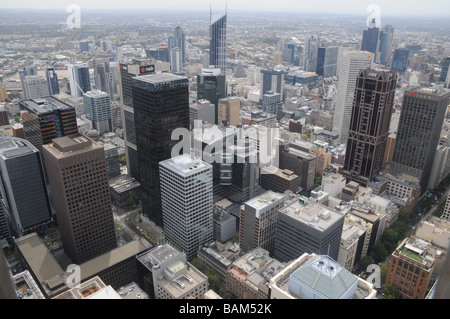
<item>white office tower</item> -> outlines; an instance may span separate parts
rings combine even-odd
[[[181,49],[176,47],[177,48],[172,48],[170,51],[170,68],[172,72],[176,73],[180,73],[182,70],[182,64],[183,66],[182,59],[182,53]]]
[[[312,72],[316,72],[318,59],[318,50],[320,45],[320,41],[318,36],[310,36],[305,39],[304,59],[303,64],[303,68],[305,71]]]
[[[192,260],[195,257],[200,246],[210,243],[213,239],[213,191],[212,166],[187,154],[183,154],[166,160],[159,163],[163,222],[163,228],[166,240],[181,251],[185,253],[188,260]]]
[[[71,96],[77,98],[82,97],[83,94],[91,90],[90,78],[89,71],[89,67],[87,63],[77,63],[73,64],[68,64],[68,79],[70,84]]]
[[[337,95],[333,121],[333,133],[339,134],[339,139],[342,144],[347,142],[354,95],[357,77],[360,70],[363,69],[371,68],[373,63],[373,54],[366,51],[344,51],[340,54],[338,66],[338,82]]]
[[[47,81],[43,76],[37,75],[28,75],[30,76],[26,76],[23,82],[24,92],[23,91],[24,97],[24,98],[29,99],[34,99],[44,97],[46,97],[50,95]]]

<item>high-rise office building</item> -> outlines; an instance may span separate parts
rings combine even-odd
[[[370,27],[366,30],[363,31],[363,36],[360,50],[362,51],[366,51],[371,52],[374,56],[374,62],[379,63],[380,59],[380,30],[379,28],[374,26],[375,27]]]
[[[44,156],[47,174],[52,194],[53,204],[61,235],[64,250],[74,263],[79,264],[109,251],[117,246],[116,236],[112,211],[107,171],[103,146],[83,136],[66,136],[52,140],[51,144],[44,145]]]
[[[115,91],[114,89],[113,76],[109,58],[95,58],[93,61],[94,75],[94,79],[95,89],[101,91],[108,93],[110,100],[113,100]]]
[[[135,125],[131,78],[137,76],[155,73],[154,65],[150,64],[150,59],[133,59],[132,61],[124,63],[120,63],[119,69],[120,69],[119,85],[121,101],[121,115],[125,146],[125,152],[127,163],[128,174],[138,181],[140,181],[139,166],[137,156],[136,131]]]
[[[279,93],[282,101],[283,99],[283,88],[284,82],[285,72],[280,70],[267,70],[261,69],[261,76],[260,99],[260,104],[262,104],[263,96],[269,92]]]
[[[218,124],[222,124],[224,121],[228,122],[231,126],[236,126],[240,124],[240,99],[236,97],[230,97],[228,98],[224,98],[219,100],[218,105]]]
[[[215,122],[212,124],[218,124],[218,103],[219,99],[227,97],[226,83],[225,79],[225,75],[221,74],[220,69],[203,69],[202,73],[197,76],[197,100],[206,100],[210,102],[215,106]]]
[[[380,59],[379,59],[381,64],[388,66],[391,64],[392,58],[393,39],[394,33],[394,28],[390,25],[385,25],[380,33]]]
[[[189,118],[190,124],[190,130],[194,129],[196,120],[202,121],[202,123],[208,123],[213,124],[216,122],[215,109],[214,105],[211,105],[210,101],[206,100],[198,100],[196,103],[190,104],[189,109],[190,114]]]
[[[160,171],[161,193],[163,227],[166,240],[185,253],[188,260],[193,259],[196,255],[199,247],[210,243],[213,239],[213,197],[212,166],[187,154],[185,154],[160,162]]]
[[[118,150],[117,146],[114,145],[110,143],[106,143],[102,146],[104,146],[105,157],[106,161],[106,165],[108,173],[108,177],[110,180],[116,177],[121,176]]]
[[[251,142],[247,137],[244,143],[238,142],[236,138],[239,134],[243,134],[241,129],[231,126],[218,128],[213,126],[205,129],[194,136],[194,143],[201,143],[201,149],[195,149],[195,156],[212,164],[213,170],[214,203],[226,198],[234,202],[242,203],[254,197],[256,186],[257,165],[254,159],[255,151]]]
[[[336,76],[337,74],[337,68],[339,51],[339,47],[335,46],[328,47],[319,47],[318,50],[317,67],[315,72],[320,76],[324,77],[324,78]]]
[[[97,90],[89,91],[83,94],[83,98],[85,113],[87,118],[92,121],[92,125],[93,129],[97,130],[101,134],[113,131],[112,122],[112,116],[111,109],[110,96],[105,92]]]
[[[26,95],[24,84],[25,77],[27,76],[34,75],[38,75],[36,66],[28,66],[19,71],[19,75],[21,83],[22,91],[22,93],[24,97],[24,99],[27,99],[28,97]]]
[[[344,167],[341,174],[349,180],[354,181],[365,186],[382,170],[384,154],[388,137],[397,80],[397,75],[395,71],[386,71],[370,69],[360,70],[357,80],[350,122]]]
[[[316,165],[317,157],[307,152],[297,149],[293,147],[289,147],[288,149],[283,149],[280,153],[280,163],[279,165],[281,169],[287,169],[294,172],[299,178],[298,185],[305,191],[311,191],[314,185],[314,181]]]
[[[182,59],[182,52],[180,48],[176,47],[170,50],[170,68],[173,73],[180,73],[182,70],[182,64],[183,66]]]
[[[448,72],[450,64],[450,57],[446,57],[442,62],[441,67],[441,72],[439,80],[441,82],[445,82],[447,78],[449,72]]]
[[[212,12],[210,15],[210,26],[209,30],[210,50],[209,52],[210,62],[209,64],[221,70],[221,74],[226,75],[226,59],[227,51],[226,53],[227,41],[227,14],[219,15],[212,15]]]
[[[158,225],[162,226],[162,214],[159,172],[159,162],[170,158],[172,149],[179,141],[171,139],[173,131],[178,128],[189,129],[189,85],[188,78],[166,73],[139,76],[132,78],[132,92],[136,130],[136,138],[140,176],[139,182],[141,183],[143,208],[144,213],[154,222]]]
[[[73,64],[68,64],[68,78],[70,85],[71,96],[77,98],[82,97],[82,94],[91,90],[91,87],[89,71],[89,67],[87,63],[77,63]]]
[[[185,35],[184,30],[180,27],[178,26],[174,28],[174,46],[180,48],[182,59],[181,57],[182,64],[186,63],[186,54]]]
[[[373,59],[373,54],[366,51],[345,51],[340,55],[338,67],[338,83],[336,103],[333,120],[333,133],[339,134],[339,138],[340,142],[345,143],[347,142],[349,128],[356,83],[356,80],[360,70],[372,67]]]
[[[49,94],[50,95],[60,94],[60,90],[59,85],[58,78],[54,68],[47,68],[46,71],[46,79],[48,84]]]
[[[5,107],[0,107],[0,127],[3,126],[8,125],[10,124],[9,119],[8,112],[3,108]]]
[[[317,66],[318,50],[320,46],[320,40],[318,36],[311,35],[313,36],[308,36],[305,40],[304,56],[303,65],[303,70],[307,71],[308,72],[316,72]]]
[[[400,73],[404,73],[405,72],[407,67],[408,67],[410,51],[408,49],[402,48],[398,48],[400,49],[395,49],[393,56],[391,67],[392,70]]]
[[[428,185],[428,180],[431,173],[434,158],[439,141],[443,123],[450,100],[450,92],[442,92],[429,89],[415,89],[405,91],[402,104],[402,110],[399,121],[394,151],[391,166],[391,173],[396,176],[421,185],[422,193],[427,191]]]
[[[45,181],[44,172],[39,150],[26,140],[14,137],[0,137],[0,170],[2,182],[0,186],[1,196],[1,205],[12,235],[16,237],[20,237],[29,233],[39,230],[39,227],[51,221],[51,210],[49,198]]]
[[[34,99],[49,96],[50,94],[47,80],[42,76],[38,75],[28,75],[30,76],[26,76],[23,82],[24,92],[23,91],[25,99]]]
[[[268,191],[252,199],[251,199],[245,203],[240,215],[239,242],[241,250],[247,252],[255,248],[260,247],[268,251],[272,256],[274,252],[278,210],[284,206],[284,195],[272,191]]]
[[[37,99],[19,101],[19,106],[22,111],[21,114],[24,134],[24,138],[29,141],[42,153],[42,145],[50,143],[52,139],[59,137],[72,135],[78,133],[77,121],[75,108],[72,106],[53,97],[47,96],[48,97]]]
[[[330,209],[322,204],[310,202],[305,198],[295,198],[279,210],[277,222],[274,257],[279,261],[286,262],[296,259],[305,253],[326,254],[334,259],[338,258],[340,244],[344,221],[344,214]]]

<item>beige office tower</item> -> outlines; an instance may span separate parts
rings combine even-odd
[[[49,144],[43,146],[43,152],[56,216],[61,234],[64,250],[74,263],[79,264],[109,251],[117,246],[109,189],[107,170],[103,146],[83,136],[65,137],[55,139]]]
[[[355,93],[356,81],[360,70],[370,68],[372,67],[373,59],[374,54],[366,51],[344,51],[340,53],[338,65],[338,83],[336,103],[333,121],[333,133],[339,134],[339,139],[341,143],[347,143],[354,93]]]
[[[240,99],[236,97],[230,97],[228,98],[220,99],[218,103],[218,124],[222,124],[223,121],[227,121],[231,126],[236,126],[240,124]]]

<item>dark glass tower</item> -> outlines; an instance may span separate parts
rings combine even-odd
[[[143,207],[144,214],[159,226],[162,226],[162,216],[161,195],[159,173],[159,162],[171,158],[172,148],[180,141],[171,139],[172,132],[178,128],[189,129],[189,85],[188,78],[165,73],[139,76],[132,78],[132,87],[136,132],[136,137]]]
[[[408,49],[400,48],[394,51],[393,59],[391,67],[392,70],[401,73],[405,72],[408,65],[410,51]]]
[[[1,204],[12,235],[18,237],[23,236],[32,232],[39,231],[39,227],[51,221],[51,210],[49,198],[45,182],[43,167],[39,150],[28,141],[26,140],[14,137],[0,137],[0,172],[1,176],[0,183]]]
[[[136,134],[132,90],[132,77],[154,73],[154,65],[151,65],[149,59],[135,59],[127,63],[121,63],[119,66],[120,71],[119,83],[122,105],[121,104],[122,118],[122,126],[124,130],[125,150],[127,164],[128,174],[138,181],[140,181],[139,166],[137,157]]]
[[[365,187],[382,169],[383,159],[388,135],[397,80],[397,72],[368,69],[360,71],[357,79],[351,116],[347,146],[344,167],[342,173],[348,180],[357,182]]]
[[[200,100],[204,99],[215,105],[215,124],[217,124],[218,118],[218,102],[221,98],[225,98],[227,95],[226,88],[225,75],[221,74],[217,71],[220,69],[204,69],[202,74],[197,75],[197,99]]]
[[[51,95],[59,94],[60,92],[57,75],[54,69],[55,68],[47,68],[46,73],[46,77],[48,84],[50,96]]]
[[[361,51],[367,51],[373,53],[377,56],[379,54],[380,38],[380,29],[376,27],[373,27],[363,31],[363,35],[361,47]]]
[[[413,182],[418,182],[422,188],[422,192],[426,191],[435,153],[439,142],[441,130],[450,100],[450,92],[445,93],[427,89],[405,91],[403,99],[401,112],[391,166],[391,173],[397,177],[406,179]]]
[[[442,62],[442,67],[439,81],[441,82],[445,82],[447,77],[448,72],[450,64],[450,57],[446,57]]]
[[[227,14],[223,15],[216,16],[211,14],[210,19],[210,28],[209,32],[210,44],[210,64],[217,68],[220,68],[222,74],[226,74],[226,48],[227,44],[226,40]]]
[[[182,62],[183,64],[186,63],[186,58],[185,39],[185,35],[184,31],[181,27],[177,26],[174,30],[174,41],[175,47],[176,47],[180,48],[182,57]]]

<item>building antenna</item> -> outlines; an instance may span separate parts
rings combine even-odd
[[[210,3],[210,24],[211,26],[212,18],[212,10],[211,1]]]

